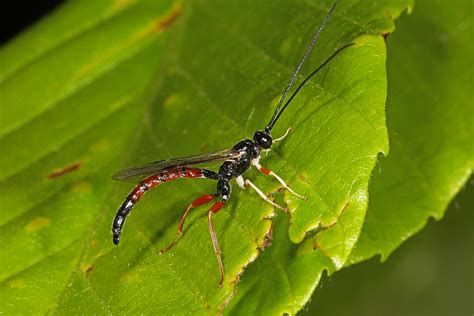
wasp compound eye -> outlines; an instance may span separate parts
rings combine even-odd
[[[263,148],[265,149],[269,149],[270,148],[272,144],[272,140],[271,136],[267,133],[262,131],[258,131],[254,134],[253,138],[255,142]]]

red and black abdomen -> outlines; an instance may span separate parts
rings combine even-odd
[[[113,241],[115,245],[119,244],[121,232],[122,231],[125,220],[135,204],[138,203],[145,193],[149,190],[165,182],[169,182],[181,178],[204,178],[217,179],[217,174],[212,171],[204,169],[183,167],[166,169],[159,173],[148,177],[142,180],[129,194],[118,210],[113,222],[112,230],[113,236]]]

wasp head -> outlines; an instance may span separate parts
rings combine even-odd
[[[269,149],[272,145],[272,137],[271,137],[269,132],[263,131],[258,131],[254,133],[253,138],[253,139],[257,145],[258,144],[261,148],[265,149]]]

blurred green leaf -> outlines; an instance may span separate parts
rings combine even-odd
[[[323,277],[309,305],[297,315],[342,316],[362,315],[366,316],[425,315],[435,316],[458,315],[471,315],[473,310],[472,297],[474,290],[474,270],[474,257],[470,251],[466,251],[466,245],[474,245],[474,234],[472,234],[472,224],[474,220],[474,179],[472,178],[451,203],[442,221],[436,222],[431,218],[424,229],[405,242],[389,258],[386,262],[381,263],[379,257],[374,257],[366,262],[348,267],[329,277]],[[417,8],[423,6],[417,1]]]
[[[391,151],[388,157],[382,159],[372,179],[368,212],[361,236],[351,257],[351,264],[380,254],[383,260],[405,240],[420,230],[431,216],[440,221],[450,202],[471,175],[474,164],[474,149],[472,76],[474,49],[472,38],[472,1],[460,0],[454,2],[419,0],[415,9],[415,15],[400,19],[400,27],[388,40],[389,61],[388,65],[389,87],[387,112]]]
[[[162,158],[186,155],[229,147],[263,127],[316,26],[328,10],[332,1],[262,2],[191,1],[187,3],[115,1],[92,8],[83,2],[66,3],[59,11],[0,51],[0,60],[8,66],[2,67],[0,146],[7,155],[0,156],[1,247],[0,292],[3,313],[49,312],[90,314],[113,313],[156,314],[213,313],[224,308],[235,294],[235,285],[244,268],[257,257],[270,231],[272,210],[253,193],[235,190],[230,203],[215,218],[215,227],[223,254],[226,276],[224,289],[217,288],[219,275],[208,232],[204,208],[194,211],[187,221],[183,239],[168,253],[159,257],[156,252],[172,240],[180,214],[195,196],[215,192],[215,184],[209,181],[178,181],[149,193],[137,207],[125,226],[121,247],[113,247],[109,230],[116,209],[133,184],[113,183],[108,178],[115,169]],[[297,191],[309,197],[307,202],[278,194],[278,183],[251,170],[247,177],[288,204],[292,212],[290,221],[281,215],[276,219],[274,244],[251,270],[240,288],[232,313],[248,308],[263,313],[297,312],[308,299],[323,269],[338,269],[345,263],[360,232],[366,210],[368,181],[378,154],[388,150],[384,108],[386,94],[385,45],[381,35],[393,30],[393,19],[407,6],[406,0],[392,0],[376,5],[354,0],[341,3],[303,72],[307,73],[339,47],[354,40],[356,44],[337,58],[303,89],[274,130],[277,137],[290,125],[295,130],[261,162],[283,176]],[[319,227],[319,231],[303,241],[307,232]]]
[[[0,158],[0,201],[2,208],[0,239],[3,244],[0,248],[2,284],[0,290],[1,311],[12,314],[39,313],[65,306],[64,301],[77,273],[81,274],[88,268],[84,249],[97,249],[105,253],[110,244],[94,247],[97,223],[109,219],[107,202],[111,192],[112,184],[109,177],[133,140],[136,127],[143,114],[148,88],[166,51],[164,38],[166,22],[180,9],[168,1],[157,2],[102,1],[94,4],[87,2],[68,2],[49,17],[0,50],[1,71],[0,96],[0,147],[2,151]],[[91,312],[100,311],[105,306],[91,304]],[[94,297],[93,302],[101,302],[100,298]]]

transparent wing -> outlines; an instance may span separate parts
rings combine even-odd
[[[166,168],[189,166],[204,163],[219,161],[233,160],[238,158],[241,154],[230,149],[228,150],[224,150],[198,155],[178,158],[174,158],[156,161],[140,166],[133,167],[116,172],[111,178],[115,180],[124,180],[136,177],[143,177],[157,173]]]

